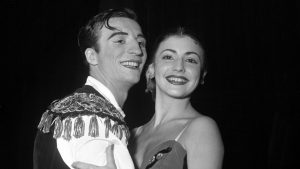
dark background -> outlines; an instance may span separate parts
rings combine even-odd
[[[171,26],[180,24],[190,26],[202,34],[205,40],[205,47],[209,63],[208,75],[204,86],[200,86],[192,98],[193,105],[202,113],[214,118],[218,124],[221,132],[225,148],[223,169],[286,169],[299,168],[299,132],[300,124],[299,98],[300,94],[298,69],[299,65],[299,17],[300,13],[299,4],[283,0],[266,1],[262,0],[241,0],[237,1],[215,0],[142,0],[67,0],[55,1],[51,0],[17,1],[6,1],[1,27],[5,29],[2,33],[1,82],[1,137],[2,149],[1,153],[5,158],[4,164],[8,164],[12,168],[32,168],[32,156],[33,144],[37,125],[43,112],[52,100],[60,98],[76,89],[85,83],[87,72],[84,68],[83,59],[80,55],[76,38],[78,30],[90,17],[96,14],[99,10],[124,6],[134,9],[137,13],[149,45],[160,32]],[[130,128],[143,124],[153,115],[153,104],[150,95],[144,93],[145,81],[143,76],[141,82],[132,88],[124,108]]]

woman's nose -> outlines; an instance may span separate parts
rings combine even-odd
[[[180,58],[181,59],[177,59],[174,64],[176,64],[174,66],[174,70],[179,71],[177,72],[181,72],[185,70],[184,65],[184,63],[182,59]]]

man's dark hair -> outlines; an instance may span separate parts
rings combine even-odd
[[[92,48],[97,52],[99,52],[99,49],[97,43],[98,40],[100,35],[99,32],[103,27],[104,26],[110,30],[114,30],[115,28],[110,26],[109,23],[110,18],[118,17],[122,17],[131,19],[137,21],[137,16],[135,12],[130,9],[126,8],[121,8],[119,9],[112,9],[106,10],[98,14],[89,20],[87,24],[81,28],[80,29],[78,35],[78,45],[80,49],[80,50],[84,55],[84,53],[87,48]]]

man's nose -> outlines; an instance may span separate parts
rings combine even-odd
[[[129,49],[129,53],[135,55],[139,56],[143,56],[143,52],[141,48],[142,48],[139,43],[139,42],[136,41],[132,43]]]

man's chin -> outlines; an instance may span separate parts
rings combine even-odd
[[[128,82],[132,84],[133,85],[137,84],[140,80],[140,77],[133,77],[129,79],[128,78]]]
[[[121,78],[129,84],[133,85],[139,82],[140,80],[141,72],[139,71],[131,71],[127,72],[123,74],[122,74],[120,78]]]

